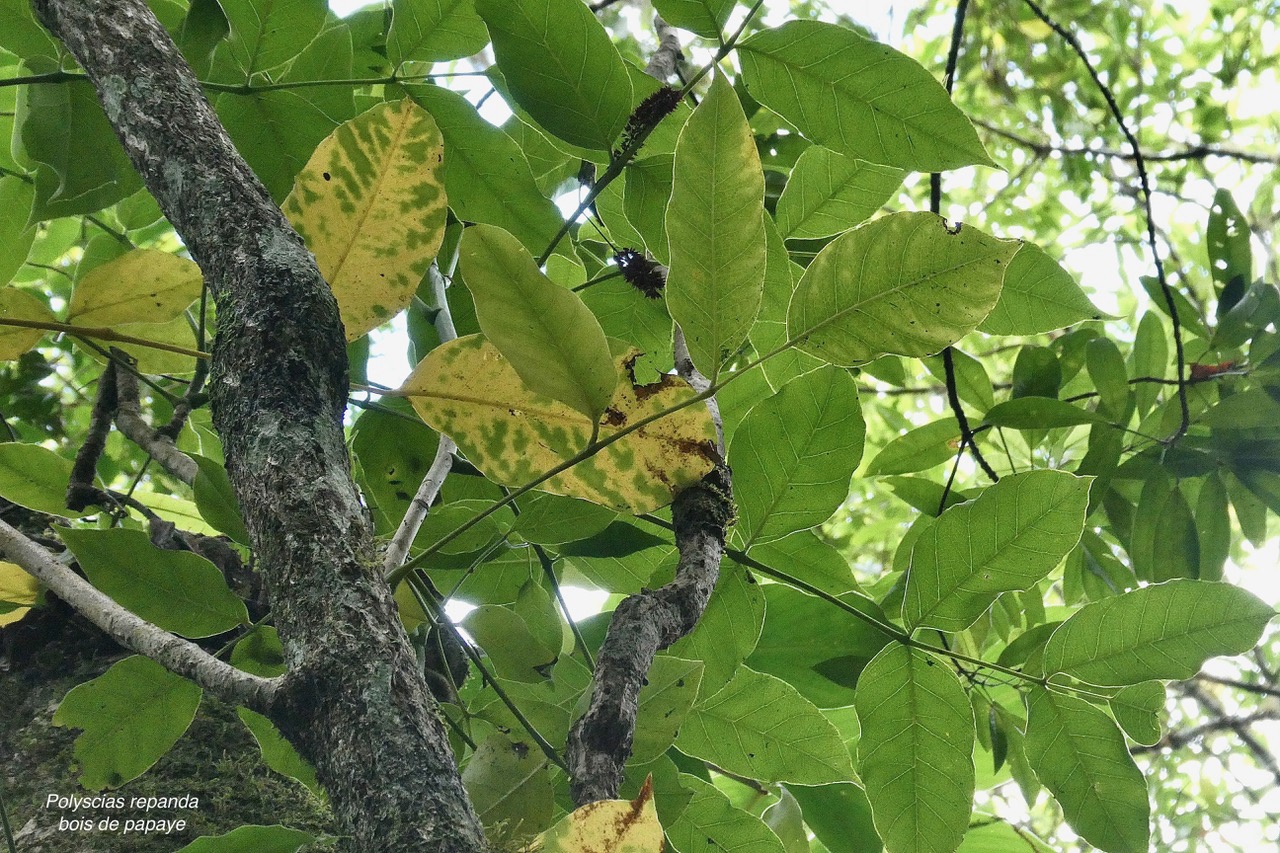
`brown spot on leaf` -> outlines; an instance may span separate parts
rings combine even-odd
[[[626,424],[627,419],[625,414],[620,410],[610,405],[605,411],[603,420],[603,424],[612,427],[620,427]]]

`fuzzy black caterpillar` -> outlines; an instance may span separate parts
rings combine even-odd
[[[624,279],[647,297],[653,299],[660,298],[666,281],[664,268],[634,249],[623,248],[614,257]]]
[[[664,118],[676,109],[681,100],[681,93],[672,87],[664,85],[648,96],[639,104],[631,115],[619,139],[618,148],[613,152],[615,159],[619,159],[645,134],[653,128]]]

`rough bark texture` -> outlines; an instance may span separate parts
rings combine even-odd
[[[345,343],[335,303],[312,258],[258,180],[239,157],[172,41],[142,0],[34,0],[37,17],[71,50],[96,86],[101,102],[127,153],[202,270],[217,304],[219,330],[214,344],[211,392],[214,420],[271,599],[290,672],[269,714],[315,767],[352,851],[476,851],[484,848],[483,833],[462,787],[446,736],[379,570],[371,534],[350,475],[341,422],[347,391]]]
[[[569,735],[567,752],[573,800],[578,805],[616,797],[632,747],[640,692],[655,655],[689,633],[701,618],[717,580],[727,527],[733,516],[729,471],[722,464],[701,482],[678,495],[672,508],[679,559],[675,579],[663,587],[628,597],[616,608],[596,663],[593,691],[588,711],[575,723]]]

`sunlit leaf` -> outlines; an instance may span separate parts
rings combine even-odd
[[[698,777],[682,773],[678,776],[680,786],[693,792],[691,798],[675,820],[665,827],[672,846],[681,853],[721,853],[725,851],[743,851],[747,853],[784,853],[783,845],[771,829],[761,820],[749,812],[734,806],[728,797],[712,784]]]
[[[796,20],[754,35],[738,46],[748,89],[756,99],[791,122],[809,139],[843,154],[881,164],[919,171],[940,171],[974,164],[992,165],[972,125],[929,71],[912,59],[887,46],[868,39],[846,27],[816,21]]]
[[[983,614],[1001,592],[1026,590],[1053,570],[1078,543],[1085,521],[1090,481],[1065,472],[1044,470],[1008,475],[984,491],[976,500],[948,509],[915,541],[906,580],[903,617],[909,627],[927,626],[945,631],[962,631]]]
[[[724,769],[765,782],[785,781],[811,785],[849,780],[854,775],[848,754],[836,728],[792,686],[779,678],[740,667],[732,679],[719,691],[693,709],[675,741],[680,751],[709,761]]]
[[[599,322],[576,293],[557,285],[540,272],[531,254],[511,235],[498,227],[479,225],[465,230],[460,250],[460,268],[475,305],[481,330],[532,392],[558,400],[591,419],[599,419],[612,400],[618,381],[618,372]]]
[[[1239,654],[1252,649],[1276,611],[1248,592],[1230,584],[1182,579],[1134,590],[1083,606],[1060,626],[1045,646],[1042,668],[1045,673],[1063,673],[1099,685],[1128,685],[1152,679],[1184,679],[1195,675],[1206,660],[1217,655]]]
[[[622,130],[632,107],[633,88],[627,69],[611,39],[593,13],[579,0],[477,0],[476,6],[492,37],[494,53],[513,97],[541,126],[570,144],[607,152]]]
[[[956,850],[968,826],[975,781],[972,757],[975,736],[973,712],[958,678],[944,661],[898,643],[891,643],[866,667],[859,680],[855,706],[862,729],[858,745],[858,771],[870,802],[875,825],[888,853]]]
[[[760,306],[765,271],[766,251],[763,217],[764,180],[754,139],[736,94],[724,76],[717,75],[710,90],[683,128],[675,154],[673,191],[665,219],[671,258],[666,290],[668,309],[685,334],[694,365],[713,382],[720,369],[746,337]]]
[[[1027,696],[1028,718],[1025,744],[1028,761],[1042,783],[1054,794],[1070,826],[1088,842],[1110,853],[1145,853],[1148,849],[1148,801],[1145,780],[1129,753],[1121,733],[1108,716],[1077,697],[1060,694],[1032,686]]]
[[[245,825],[222,835],[201,837],[180,849],[177,853],[295,853],[301,847],[317,840],[316,835],[279,825],[264,826],[260,825]]]
[[[850,478],[860,462],[865,429],[858,401],[857,386],[846,371],[828,366],[796,378],[776,394],[756,405],[735,432],[729,453],[737,496],[738,523],[732,536],[744,548],[817,525],[828,519],[848,496]]]
[[[398,70],[406,61],[438,62],[464,58],[479,52],[488,43],[488,33],[483,22],[475,11],[473,0],[394,0],[392,7],[392,22],[387,38],[387,56],[393,67]]]
[[[377,106],[339,127],[315,150],[284,203],[283,210],[315,256],[321,273],[335,292],[349,342],[391,318],[410,303],[420,281],[443,238],[446,208],[442,174],[443,140],[433,118],[409,99]]]
[[[572,458],[584,448],[592,433],[592,420],[563,404],[530,391],[499,352],[481,336],[468,336],[438,347],[415,370],[402,388],[424,420],[440,431],[456,438],[467,457],[496,482],[514,486],[524,484]],[[678,490],[700,480],[713,466],[715,432],[705,406],[695,403],[637,429],[540,486],[543,490],[591,501],[623,511],[642,513],[670,502]],[[632,386],[625,371],[629,353],[615,355],[620,381],[600,426],[601,441],[641,420],[690,399],[695,394],[683,381],[668,375],[652,385]]]
[[[1009,264],[1000,298],[985,320],[978,327],[987,334],[1006,335],[1031,335],[1051,331],[1089,319],[1100,319],[1103,315],[1091,302],[1072,276],[1039,247],[1025,243]]]
[[[724,27],[735,4],[735,0],[655,0],[654,7],[658,14],[671,25],[685,29],[705,38],[715,39],[721,36]]]
[[[463,771],[462,779],[478,815],[486,828],[501,825],[503,833],[518,837],[542,831],[550,824],[553,814],[553,787],[546,758],[537,745],[527,740],[522,741],[495,731],[480,742]]]
[[[981,322],[998,299],[1006,268],[1020,244],[996,239],[970,227],[949,228],[945,220],[932,214],[903,212],[876,219],[835,239],[813,260],[798,285],[788,312],[787,333],[803,351],[836,365],[853,366],[889,353],[912,356],[930,355],[959,340]]]
[[[777,205],[777,219],[779,230],[784,238],[807,239],[827,237],[855,227],[880,210],[901,185],[904,174],[901,170],[843,156],[817,145],[804,150],[797,161]]]
[[[66,509],[66,493],[73,465],[72,461],[38,445],[13,442],[0,443],[0,497],[31,510],[71,518],[79,517],[84,514]]]

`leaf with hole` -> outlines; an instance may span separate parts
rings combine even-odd
[[[904,212],[881,217],[836,238],[815,257],[798,284],[788,312],[787,329],[790,340],[803,351],[839,366],[856,366],[886,354],[922,356],[937,352],[968,334],[986,317],[1000,294],[1005,270],[1020,245],[1013,241],[998,240],[967,225],[953,230],[935,214]]]

